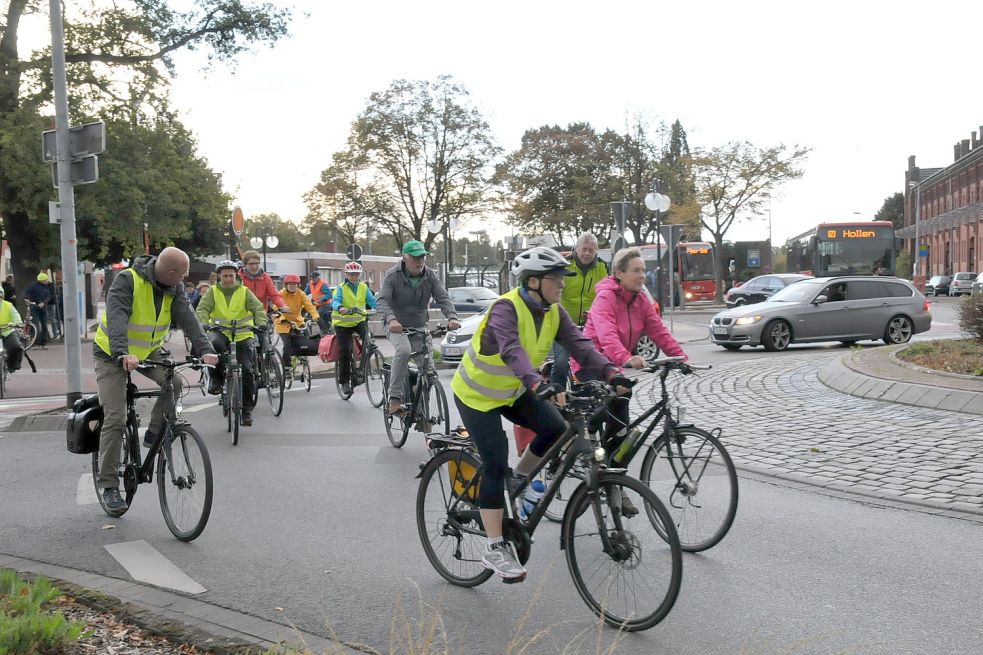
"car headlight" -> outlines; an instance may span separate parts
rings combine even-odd
[[[735,320],[735,325],[748,325],[753,324],[760,321],[763,317],[759,315],[749,316],[739,318]]]

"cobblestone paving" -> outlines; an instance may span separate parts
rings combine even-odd
[[[670,374],[669,383],[677,401],[687,408],[689,420],[703,428],[723,427],[723,441],[737,466],[839,490],[954,510],[983,514],[983,417],[854,397],[831,390],[818,379],[818,372],[829,362],[827,354],[749,360],[723,365],[689,376]],[[636,388],[634,409],[652,406],[659,398],[658,378],[647,375]]]

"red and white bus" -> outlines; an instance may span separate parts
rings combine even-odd
[[[716,293],[716,261],[713,243],[702,242],[679,242],[674,257],[673,266],[678,274],[686,301],[714,300]],[[654,243],[639,246],[646,264],[646,269],[653,272],[658,267],[661,254],[663,268],[668,268],[667,247],[663,242],[659,251]],[[602,256],[610,262],[610,254],[606,258],[602,252]]]

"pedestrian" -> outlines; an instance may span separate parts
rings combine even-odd
[[[203,295],[207,293],[211,287],[210,283],[202,281],[204,282],[199,282],[195,288],[193,296],[188,299],[194,309],[197,309]]]
[[[324,334],[328,333],[331,329],[331,319],[333,295],[333,291],[326,281],[322,279],[320,272],[316,270],[310,273],[310,279],[304,290],[316,308],[319,316],[319,326]]]
[[[34,322],[38,328],[36,344],[40,347],[45,346],[47,341],[48,306],[52,299],[52,291],[49,276],[42,271],[37,276],[35,281],[31,283],[25,291],[25,297]]]
[[[14,275],[8,274],[2,284],[2,290],[5,298],[8,302],[15,303],[16,301],[16,293],[14,283]]]
[[[159,385],[164,383],[166,372],[159,368],[138,369],[141,362],[156,355],[167,339],[173,316],[177,325],[191,341],[194,351],[202,354],[203,363],[213,365],[218,363],[218,358],[189,305],[181,283],[188,272],[190,264],[187,254],[175,247],[167,247],[158,256],[144,255],[136,258],[130,268],[116,275],[107,294],[106,309],[96,333],[93,347],[95,371],[99,397],[104,413],[99,450],[99,466],[97,485],[102,491],[106,508],[121,513],[129,508],[120,494],[118,473],[126,412],[127,373],[136,370]],[[163,396],[159,396],[152,410],[143,445],[151,443],[163,425],[163,408],[159,405]],[[181,397],[182,378],[178,375],[172,379],[176,399]]]
[[[596,294],[596,284],[608,275],[607,265],[598,257],[598,242],[596,236],[589,232],[581,235],[577,240],[573,255],[569,258],[568,269],[571,273],[562,292],[561,303],[573,322],[578,326],[583,326],[587,319],[587,315]],[[558,341],[553,348],[554,361],[550,377],[551,382],[565,387],[569,373],[569,362],[570,354]]]

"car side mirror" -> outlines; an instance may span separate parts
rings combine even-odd
[[[822,304],[828,302],[828,297],[825,295],[819,295],[814,299],[813,304],[817,304],[815,305]]]
[[[465,302],[471,303],[475,303],[476,302],[474,298],[470,296],[468,296],[465,300]]]

